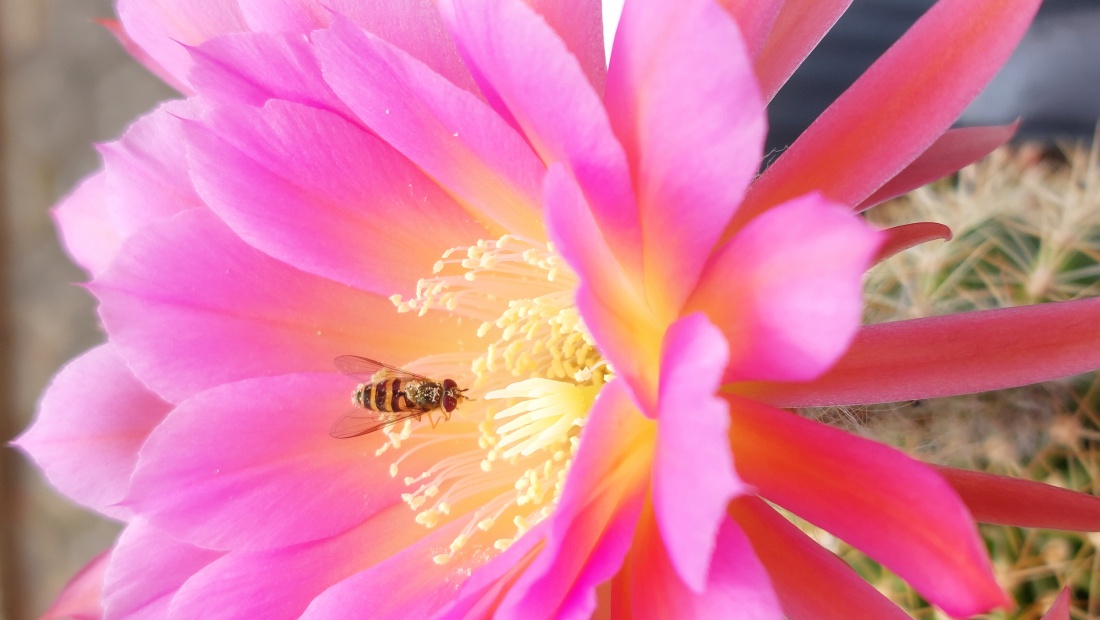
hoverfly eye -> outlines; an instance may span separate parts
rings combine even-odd
[[[450,413],[454,411],[458,403],[457,393],[458,395],[457,383],[451,379],[446,379],[443,383],[443,393],[442,406],[445,412]]]

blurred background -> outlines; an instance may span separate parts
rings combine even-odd
[[[95,19],[112,16],[110,0],[1,0],[0,15],[0,250],[4,257],[0,290],[0,444],[15,436],[30,422],[39,395],[59,366],[101,340],[91,297],[76,285],[84,275],[70,263],[59,246],[48,209],[99,162],[93,144],[114,139],[131,120],[174,93],[131,60]],[[1022,116],[1021,137],[1053,143],[1056,139],[1092,137],[1100,110],[1100,5],[1096,0],[1047,0],[1038,21],[1009,65],[962,119],[970,124],[1001,124]],[[41,614],[64,584],[82,565],[112,543],[118,526],[90,515],[56,494],[24,458],[9,448],[0,448],[0,619],[21,620]],[[930,0],[854,0],[853,7],[772,105],[769,150],[781,150],[931,4]],[[990,428],[972,423],[955,433],[963,441]],[[910,417],[879,435],[915,432]]]

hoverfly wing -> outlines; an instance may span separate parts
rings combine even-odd
[[[353,408],[337,420],[330,430],[330,436],[342,439],[356,437],[371,433],[411,418],[415,418],[422,414],[418,411],[389,414],[384,414],[359,408]]]
[[[416,380],[426,382],[431,381],[425,377],[401,368],[383,363],[372,359],[350,355],[337,356],[334,361],[337,368],[345,374],[361,382],[370,383],[390,378],[399,378],[405,380]]]

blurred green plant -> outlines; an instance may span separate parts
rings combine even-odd
[[[1092,146],[1078,144],[1053,151],[1037,146],[1006,147],[953,176],[870,211],[868,218],[883,227],[921,220],[945,223],[955,233],[952,241],[927,243],[897,255],[872,269],[865,284],[866,321],[871,323],[966,311],[1100,296],[1100,133]],[[960,397],[843,410],[818,409],[805,414],[897,447],[928,462],[1027,478],[1100,495],[1100,378],[1095,373],[1040,385]],[[982,618],[1031,620],[1041,618],[1065,583],[1071,586],[1075,619],[1100,618],[1100,535],[982,525],[981,529],[1002,585],[1015,598],[1016,608],[990,614]],[[919,619],[946,619],[895,577],[845,544],[817,531],[818,539],[841,555],[877,587]]]

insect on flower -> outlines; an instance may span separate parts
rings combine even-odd
[[[351,395],[353,408],[338,419],[329,432],[334,438],[350,438],[370,433],[411,418],[419,421],[427,413],[433,429],[440,420],[431,414],[439,410],[443,420],[449,420],[451,414],[466,397],[453,379],[438,381],[374,360],[356,356],[346,355],[335,358],[335,363],[338,369],[360,382]]]

